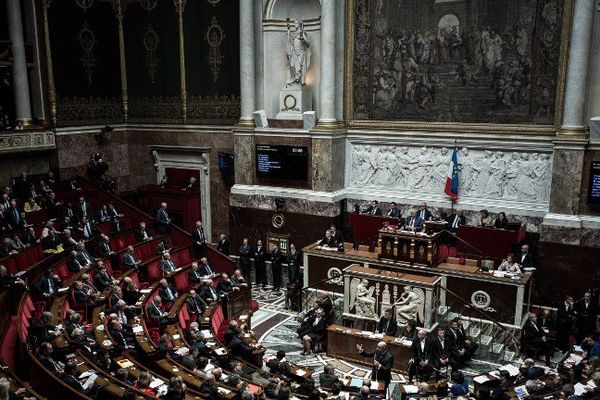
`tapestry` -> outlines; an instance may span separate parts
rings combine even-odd
[[[559,83],[563,38],[565,3],[572,0],[354,0],[349,10],[348,23],[355,28],[349,48],[352,66],[349,85],[351,90],[351,119],[364,120],[443,122],[550,125],[555,123],[555,115],[560,114],[557,99],[562,87]]]

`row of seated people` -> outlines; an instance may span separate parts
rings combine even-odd
[[[409,210],[408,213],[403,213],[395,202],[391,202],[388,210],[384,211],[379,205],[378,200],[373,200],[368,204],[361,206],[357,205],[358,211],[363,214],[381,216],[385,216],[398,219],[398,225],[405,228],[418,231],[422,229],[425,221],[436,221],[445,223],[448,229],[453,230],[457,230],[462,225],[466,223],[466,219],[462,210],[458,210],[450,215],[442,212],[438,215],[429,210],[426,203],[422,203],[418,208]],[[477,222],[477,226],[491,228],[506,229],[515,224],[518,226],[518,222],[511,222],[507,217],[505,212],[499,212],[497,216],[493,218],[488,210],[484,209],[480,210],[480,217]],[[405,218],[402,214],[406,214]]]

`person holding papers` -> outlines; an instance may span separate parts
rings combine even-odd
[[[360,354],[365,357],[373,358],[373,363],[371,379],[378,381],[384,381],[386,390],[387,390],[391,380],[391,371],[394,361],[393,355],[388,351],[386,342],[381,341],[377,345],[376,350],[370,352],[364,351],[362,344],[357,344],[356,346]]]

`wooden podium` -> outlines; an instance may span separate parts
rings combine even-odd
[[[379,230],[378,248],[380,248],[379,259],[412,264],[428,266],[435,266],[441,262],[441,258],[439,248],[442,236],[442,232],[436,232],[432,234],[428,234],[423,232],[414,232],[391,228],[383,228]]]

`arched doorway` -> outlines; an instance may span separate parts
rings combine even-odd
[[[446,14],[439,19],[438,26],[438,34],[444,37],[449,33],[456,27],[457,32],[460,33],[460,22],[457,16],[453,14]]]

